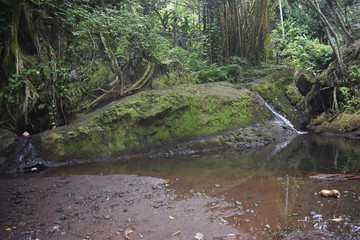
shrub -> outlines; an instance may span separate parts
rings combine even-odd
[[[285,48],[284,53],[290,57],[290,63],[296,67],[311,70],[318,70],[325,69],[328,65],[333,59],[333,53],[332,48],[328,45],[321,44],[318,39],[313,40],[306,37],[297,37],[295,41],[289,43]]]

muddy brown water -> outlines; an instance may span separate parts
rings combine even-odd
[[[229,209],[234,209],[223,219],[230,224],[251,233],[257,239],[276,239],[290,231],[299,230],[328,230],[334,233],[342,239],[360,239],[360,180],[354,180],[338,182],[334,181],[322,181],[310,179],[309,176],[321,173],[343,173],[360,171],[360,142],[339,137],[300,135],[293,139],[256,149],[238,150],[231,150],[208,154],[169,158],[138,159],[130,161],[118,161],[95,163],[85,166],[73,166],[56,169],[46,174],[50,175],[99,174],[135,174],[141,176],[150,176],[169,180],[168,187],[174,189],[179,195],[184,196],[198,194],[211,196],[228,203],[228,207],[220,210],[225,212]],[[342,194],[340,199],[320,197],[319,192],[323,189],[338,189]],[[209,211],[217,207],[209,205]]]
[[[200,154],[183,157],[135,159],[126,161],[118,160],[80,165],[74,165],[51,169],[41,174],[45,176],[100,175],[127,174],[165,179],[167,188],[175,191],[180,201],[192,196],[207,196],[217,200],[208,204],[206,212],[219,211],[223,213],[222,222],[248,233],[251,239],[280,239],[290,232],[297,231],[327,230],[341,239],[360,239],[360,180],[338,181],[321,181],[312,179],[308,177],[320,173],[339,173],[358,172],[360,168],[360,142],[339,137],[300,135],[292,139],[260,148],[240,150],[230,150],[206,154]],[[323,189],[338,189],[341,193],[340,199],[320,197],[319,191]]]

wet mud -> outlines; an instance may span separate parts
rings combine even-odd
[[[232,179],[195,179],[171,177],[163,179],[130,175],[79,175],[69,176],[18,178],[0,178],[0,189],[2,193],[0,199],[0,239],[171,239],[175,240],[190,239],[305,239],[360,239],[360,181],[327,182],[314,180],[309,178],[255,177]],[[343,193],[340,199],[322,197],[317,191],[325,188],[337,188]]]
[[[249,235],[234,227],[224,222],[221,211],[208,211],[208,205],[214,201],[213,197],[201,195],[194,195],[190,198],[179,199],[173,189],[166,187],[170,184],[163,180],[155,178],[126,175],[94,176],[83,175],[67,177],[45,177],[25,179],[1,179],[0,215],[0,239],[154,239],[191,239],[195,237],[207,239],[248,239]],[[225,206],[225,202],[218,206]]]

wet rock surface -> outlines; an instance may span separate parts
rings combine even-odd
[[[0,129],[0,172],[12,173],[35,172],[42,170],[46,167],[46,163],[44,161],[40,156],[40,153],[33,144],[30,135],[23,135],[23,137],[19,137],[14,133],[4,129]]]
[[[19,141],[20,141],[20,138],[15,134],[9,131],[4,129],[0,129],[0,171],[2,167],[11,157],[16,155],[15,151]]]
[[[165,180],[155,178],[124,175],[96,176],[83,175],[81,176],[33,178],[29,179],[14,179],[2,178],[0,188],[1,193],[0,200],[0,239],[153,239],[193,239],[194,237],[208,239],[248,239],[246,234],[222,221],[221,212],[207,211],[207,203],[215,200],[210,197],[199,195],[195,195],[190,198],[178,199],[173,190],[167,189]]]

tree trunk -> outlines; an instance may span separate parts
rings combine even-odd
[[[346,72],[346,67],[344,63],[342,54],[340,50],[340,45],[338,36],[336,33],[328,20],[322,12],[318,3],[317,0],[306,0],[313,8],[319,15],[322,22],[325,28],[326,34],[328,38],[328,40],[334,52],[336,59],[337,62],[339,66],[339,70],[343,76]],[[335,44],[332,39],[333,37],[335,40]]]
[[[281,0],[279,0],[280,17],[281,22],[282,34],[282,38],[285,39],[284,23],[283,18],[282,5]]]
[[[100,37],[103,45],[110,61],[112,69],[116,75],[118,79],[118,83],[116,88],[116,92],[121,96],[123,95],[124,87],[124,81],[122,76],[122,72],[120,68],[119,64],[111,48],[110,47],[108,39],[108,35],[100,33]]]

